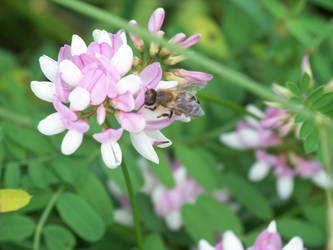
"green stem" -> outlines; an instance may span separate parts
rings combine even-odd
[[[321,145],[326,171],[330,179],[332,177],[333,167],[331,155],[330,150],[330,143],[329,139],[330,137],[328,134],[327,128],[324,126],[319,127]],[[326,189],[327,211],[327,228],[328,226],[327,235],[327,240],[326,249],[329,250],[333,249],[333,204],[331,188],[329,185]]]
[[[133,218],[135,226],[137,242],[138,246],[140,250],[143,250],[143,245],[142,241],[141,230],[139,221],[137,208],[136,205],[135,198],[131,182],[128,170],[125,162],[123,158],[121,166],[125,180],[127,187],[131,205]]]
[[[54,193],[43,212],[37,224],[34,236],[33,245],[33,250],[39,250],[40,248],[40,239],[43,228],[46,221],[55,204],[56,201],[63,190],[65,186],[61,186],[56,193]]]
[[[22,116],[24,115],[17,114],[13,111],[6,109],[2,107],[0,107],[0,117],[10,120],[18,124],[23,125],[29,127],[32,125],[31,120],[26,116]]]
[[[251,112],[241,106],[230,101],[229,100],[218,97],[217,97],[202,93],[198,93],[197,96],[198,97],[205,100],[216,103],[223,106],[227,107],[241,113],[245,115],[248,115],[258,120],[260,120],[260,118]]]

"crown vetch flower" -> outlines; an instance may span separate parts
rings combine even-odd
[[[260,233],[256,239],[254,245],[245,250],[306,250],[303,245],[303,241],[300,237],[296,236],[291,239],[283,248],[282,245],[281,235],[277,232],[276,223],[275,221],[272,221],[267,228]],[[203,239],[199,241],[198,249],[201,250],[244,250],[244,248],[241,242],[235,234],[231,231],[227,231],[223,234],[222,241],[218,242],[215,246],[210,245],[207,241]]]
[[[118,141],[124,131],[128,131],[134,147],[142,156],[156,163],[159,161],[153,146],[164,147],[171,145],[171,141],[159,131],[176,120],[190,121],[185,115],[159,118],[160,114],[158,110],[149,113],[144,106],[145,94],[148,89],[170,88],[177,86],[177,81],[162,81],[162,68],[160,64],[160,47],[153,43],[150,44],[150,55],[141,59],[134,58],[132,49],[127,43],[125,31],[121,30],[114,34],[97,29],[92,32],[93,42],[87,44],[79,35],[73,35],[71,45],[64,45],[59,51],[57,61],[45,55],[41,56],[39,60],[41,69],[48,81],[31,81],[31,88],[34,94],[42,100],[53,103],[56,112],[49,115],[39,123],[38,130],[45,135],[53,135],[68,130],[62,142],[61,151],[67,155],[74,153],[81,144],[85,132],[89,130],[88,119],[97,119],[97,123],[101,126],[101,132],[93,135],[96,140],[101,143],[101,154],[106,165],[111,168],[115,168],[121,163],[122,157],[121,150]],[[166,12],[161,8],[157,8],[152,15],[148,23],[148,31],[163,38],[164,33],[161,29]],[[211,80],[211,75],[202,72],[188,71],[180,68],[178,75],[179,81],[183,79],[188,82],[195,81],[204,82]],[[170,40],[170,42],[179,44],[185,48],[193,45],[201,39],[199,35],[192,36],[185,40],[185,36],[180,33]],[[131,39],[137,49],[144,53],[144,42],[138,35],[130,34]],[[106,118],[112,114],[119,124],[109,124]],[[135,26],[139,25],[133,19],[130,24]],[[177,56],[171,53],[167,55]]]

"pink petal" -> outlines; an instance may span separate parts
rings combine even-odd
[[[165,14],[165,12],[163,8],[159,8],[155,10],[149,20],[148,25],[148,30],[152,33],[156,32],[160,30],[164,20]]]
[[[71,55],[71,48],[68,44],[64,45],[59,51],[58,56],[58,65],[62,60],[66,59],[69,59],[70,60],[72,56]]]
[[[207,82],[211,80],[212,79],[212,75],[204,72],[194,71],[190,71],[183,69],[178,69],[177,71],[176,69],[176,74],[181,77],[184,78],[185,78],[186,81],[191,83],[198,82]]]
[[[117,109],[128,112],[134,109],[134,105],[135,105],[133,96],[129,91],[112,99],[112,101],[111,101],[114,107]]]
[[[140,109],[143,105],[145,100],[145,90],[144,86],[141,85],[139,90],[135,98],[135,105],[134,109],[136,110]]]
[[[123,129],[121,128],[117,129],[113,129],[109,128],[111,129],[106,129],[105,131],[98,133],[93,134],[93,138],[99,142],[102,143],[109,141],[107,140],[117,141],[119,140],[123,132]]]
[[[92,90],[91,91],[91,103],[94,105],[100,105],[105,99],[107,95],[108,85],[107,87],[108,82],[108,78],[103,74],[96,82]]]
[[[144,129],[145,125],[145,121],[143,115],[140,113],[129,113],[120,111],[117,113],[119,122],[120,123],[122,128],[128,131],[133,132],[138,132]]]
[[[180,44],[183,48],[187,48],[192,46],[199,42],[201,38],[201,35],[200,34],[197,34],[193,35],[188,38],[183,42]]]
[[[159,121],[150,121],[146,122],[146,125],[145,130],[150,131],[156,130],[160,130],[170,125],[175,119],[173,118],[169,119],[167,119]]]
[[[64,88],[63,86],[62,77],[61,79],[61,74],[59,71],[56,76],[56,86],[55,84],[56,90],[56,95],[62,102],[66,102],[68,101],[68,97],[70,92],[70,90]]]
[[[104,105],[100,105],[97,110],[97,121],[99,125],[102,125],[104,123],[106,116],[106,111]]]
[[[53,102],[54,107],[62,116],[64,118],[67,120],[74,121],[77,119],[77,115],[71,110],[68,107],[61,103],[61,101],[59,99],[55,98]]]
[[[150,89],[155,89],[159,82],[160,82],[162,75],[162,71],[160,63],[156,62],[149,65],[140,73],[140,77],[142,82],[146,88]]]
[[[255,249],[260,250],[281,250],[282,244],[281,238],[279,234],[277,233],[273,233],[269,232],[266,230],[260,233],[260,234],[257,238],[254,245]]]
[[[186,37],[187,36],[183,33],[178,33],[168,41],[171,43],[176,44],[177,44],[183,41]]]

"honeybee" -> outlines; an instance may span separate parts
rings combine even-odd
[[[181,115],[183,114],[188,117],[195,117],[200,116],[204,114],[199,101],[195,95],[198,89],[199,89],[206,85],[206,83],[196,83],[188,84],[182,83],[173,88],[163,89],[148,89],[145,93],[145,107],[153,111],[157,109],[161,111],[168,111],[168,113],[163,113],[157,117],[166,117],[171,118],[173,114],[177,115]]]

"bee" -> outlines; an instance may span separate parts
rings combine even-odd
[[[145,93],[145,107],[153,111],[157,109],[161,111],[168,111],[167,113],[163,113],[156,118],[165,117],[171,118],[173,114],[177,115],[181,115],[183,114],[188,117],[195,117],[200,116],[204,114],[199,101],[195,95],[196,91],[206,85],[206,83],[198,83],[186,84],[178,84],[176,87],[163,89],[148,89]]]

